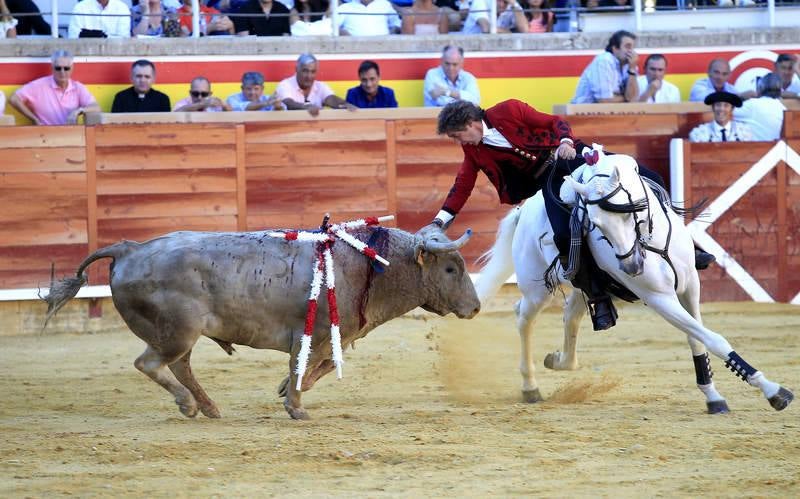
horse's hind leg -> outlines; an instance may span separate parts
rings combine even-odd
[[[523,289],[523,296],[516,306],[517,326],[521,342],[521,351],[520,372],[523,380],[522,387],[523,401],[533,403],[543,400],[534,375],[535,370],[533,354],[533,326],[538,315],[550,301],[552,297],[543,286],[542,288],[527,292]]]
[[[217,406],[208,396],[204,390],[197,381],[192,372],[190,364],[191,349],[181,357],[168,366],[180,383],[189,390],[196,400],[202,413],[209,418],[221,418],[220,412]]]
[[[586,306],[582,292],[578,289],[574,289],[567,300],[564,312],[564,338],[563,351],[558,351],[547,354],[544,360],[545,367],[556,370],[574,370],[579,369],[576,350],[577,344],[577,339],[580,323],[586,312]]]
[[[759,388],[774,409],[781,410],[788,406],[794,398],[792,392],[769,380],[762,372],[757,370],[736,353],[726,339],[720,335],[706,328],[687,312],[680,304],[676,296],[661,294],[652,297],[647,304],[655,310],[671,324],[683,331],[692,338],[702,343],[715,355],[724,360],[727,367],[749,384]]]
[[[134,366],[168,391],[175,397],[175,401],[182,413],[188,417],[192,417],[196,416],[198,409],[197,403],[191,392],[177,380],[167,367],[172,362],[176,360],[174,356],[166,357],[149,345],[146,349],[134,362]]]

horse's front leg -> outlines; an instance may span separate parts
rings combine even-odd
[[[781,410],[788,406],[794,398],[792,392],[767,379],[765,375],[746,362],[731,346],[723,336],[706,328],[686,311],[679,302],[677,296],[660,293],[648,298],[647,304],[674,326],[683,331],[691,338],[700,342],[715,355],[724,360],[727,367],[749,384],[760,389],[774,409]]]
[[[577,347],[577,338],[581,321],[586,312],[586,304],[582,292],[576,288],[575,287],[566,302],[564,313],[564,337],[563,350],[550,353],[547,354],[544,360],[544,367],[555,370],[577,370],[579,366],[576,349]]]
[[[543,400],[534,375],[535,371],[533,351],[533,327],[537,316],[550,301],[551,297],[545,289],[527,292],[523,289],[523,297],[516,305],[515,310],[517,317],[517,327],[520,335],[521,349],[520,371],[522,378],[522,394],[524,402],[533,403]]]
[[[712,379],[713,374],[710,363],[710,359],[706,348],[702,343],[687,334],[687,338],[693,357],[693,362],[695,370],[697,387],[706,397],[707,410],[709,414],[722,414],[730,412],[727,402],[716,389]],[[682,306],[698,323],[702,325],[699,303],[699,280],[690,280],[686,291],[677,297]]]

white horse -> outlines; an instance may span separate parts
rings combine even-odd
[[[709,414],[729,412],[727,403],[714,386],[707,350],[725,361],[726,366],[751,385],[759,388],[775,410],[782,410],[794,399],[791,392],[768,379],[742,359],[723,336],[703,326],[699,306],[699,278],[694,266],[694,252],[692,239],[682,220],[672,208],[661,203],[650,186],[639,176],[637,163],[629,155],[603,155],[602,146],[595,145],[593,150],[585,149],[586,164],[565,178],[560,194],[561,200],[573,206],[581,217],[586,243],[601,268],[626,287],[671,324],[686,333],[693,356],[698,388],[705,394]],[[485,257],[486,261],[476,286],[481,303],[490,298],[516,269],[517,283],[523,295],[516,307],[517,325],[521,339],[521,360],[522,390],[524,401],[531,402],[543,400],[534,376],[532,341],[533,326],[537,316],[550,302],[554,296],[552,279],[572,288],[557,260],[558,253],[541,191],[520,207],[515,208],[501,221],[495,244]],[[577,370],[576,342],[579,324],[587,309],[581,291],[573,289],[565,305],[563,350],[548,354],[543,362],[546,367],[559,370]],[[545,275],[549,267],[555,269],[548,287]]]

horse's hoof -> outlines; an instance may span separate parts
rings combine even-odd
[[[181,413],[187,417],[192,418],[196,417],[198,413],[198,408],[196,404],[188,403],[178,403],[179,409]]]
[[[545,358],[543,363],[545,368],[552,369],[550,370],[554,369],[554,354],[552,353],[548,353]]]
[[[794,396],[792,392],[782,387],[780,387],[779,391],[773,396],[768,399],[769,403],[775,410],[780,411],[784,409],[791,403],[794,398]]]
[[[708,414],[726,414],[730,412],[727,402],[723,399],[724,400],[713,401],[707,402],[707,406]]]
[[[539,402],[544,400],[538,388],[531,390],[523,390],[522,393],[523,401],[526,403],[534,403]]]

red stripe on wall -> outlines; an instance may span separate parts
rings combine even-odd
[[[595,55],[535,55],[500,57],[481,56],[471,58],[467,52],[465,68],[479,78],[578,77]],[[237,82],[245,71],[261,71],[265,76],[266,80],[276,82],[295,73],[295,61],[271,61],[263,59],[254,59],[250,61],[214,61],[160,62],[156,64],[158,83],[185,83],[195,76],[204,75],[212,81],[223,82]],[[86,84],[126,84],[130,82],[130,62],[107,62],[99,60],[75,64],[73,78]],[[427,70],[438,65],[438,59],[422,58],[396,59],[378,59],[382,78],[388,80],[416,80],[423,79]],[[667,54],[669,73],[705,73],[709,62],[718,56],[729,60],[741,51],[718,52]],[[50,70],[48,62],[36,63],[10,63],[0,65],[0,85],[19,85],[48,74]],[[322,60],[317,78],[323,81],[357,81],[357,67],[363,59],[355,58],[344,60]],[[737,74],[747,67],[768,65],[767,61],[757,60],[744,63],[742,67],[735,70]],[[646,54],[642,54],[638,65],[643,66]]]

